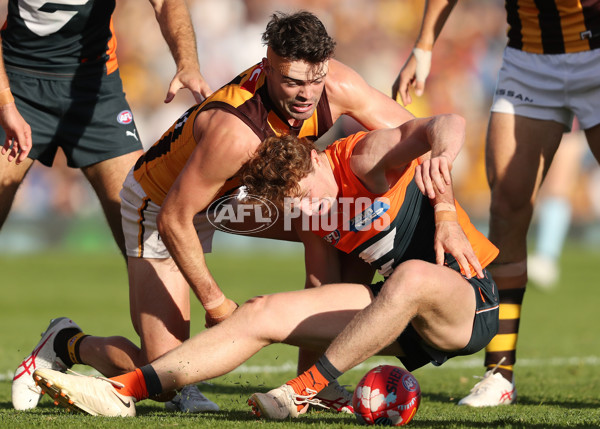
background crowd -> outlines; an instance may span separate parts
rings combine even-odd
[[[336,58],[354,68],[372,85],[387,94],[391,94],[391,87],[411,48],[421,20],[424,0],[188,0],[196,33],[202,74],[213,89],[225,84],[238,72],[258,62],[266,54],[259,37],[273,11],[307,9],[318,15],[337,42]],[[467,118],[467,142],[453,169],[457,197],[477,224],[486,229],[489,204],[489,189],[486,182],[484,164],[484,139],[495,82],[506,40],[506,20],[503,0],[460,0],[437,43],[425,94],[406,107],[417,116],[454,112]],[[106,231],[101,211],[91,189],[79,170],[68,169],[60,156],[52,169],[35,164],[19,192],[8,221],[0,236],[0,252],[26,251],[45,246],[72,244],[78,246],[115,246]],[[189,91],[180,91],[170,104],[163,104],[165,91],[174,73],[174,64],[153,15],[153,9],[146,0],[118,1],[114,17],[119,65],[127,98],[132,108],[143,145],[148,148],[194,101]],[[600,172],[586,146],[575,187],[571,190],[572,216],[571,237],[599,241],[593,236],[600,235]],[[357,124],[346,121],[333,128],[324,143],[357,130]],[[4,19],[7,4],[3,0],[0,18]]]

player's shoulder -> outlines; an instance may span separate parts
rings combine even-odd
[[[216,108],[201,112],[197,116],[194,126],[195,135],[198,141],[204,141],[204,144],[217,145],[227,145],[244,146],[246,143],[254,145],[259,144],[259,138],[251,128],[239,117],[233,114],[228,110]]]

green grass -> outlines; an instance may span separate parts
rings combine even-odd
[[[123,260],[114,254],[58,251],[16,256],[2,254],[0,261],[2,296],[0,303],[1,340],[0,347],[0,427],[13,428],[189,428],[193,427],[238,428],[289,428],[338,428],[356,426],[355,417],[314,411],[298,420],[277,423],[258,421],[251,415],[245,401],[251,393],[276,387],[293,376],[297,349],[279,344],[263,349],[238,371],[200,385],[202,391],[221,406],[222,412],[208,415],[185,415],[168,413],[157,403],[145,401],[138,405],[138,419],[111,419],[69,414],[53,406],[48,398],[44,398],[37,409],[27,412],[13,411],[10,401],[10,375],[22,358],[27,355],[52,317],[69,316],[84,328],[85,332],[96,335],[124,335],[135,341],[136,337],[129,321],[126,274]],[[564,254],[562,282],[553,293],[543,293],[530,286],[524,302],[516,377],[519,394],[519,405],[488,409],[472,409],[455,406],[456,402],[469,391],[475,381],[472,376],[482,374],[483,354],[453,359],[440,368],[426,367],[413,372],[421,385],[423,396],[421,406],[410,426],[417,428],[468,428],[506,427],[511,428],[600,427],[600,347],[597,309],[600,298],[599,281],[597,275],[600,252],[571,245]],[[231,298],[240,302],[256,294],[300,288],[303,283],[302,255],[298,251],[280,252],[262,247],[241,253],[218,250],[207,258],[216,279]],[[367,369],[381,362],[398,362],[390,358],[373,358],[359,368],[343,375],[340,382],[354,386]],[[192,326],[193,333],[203,329],[204,311],[194,302]]]

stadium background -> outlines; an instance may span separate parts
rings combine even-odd
[[[188,0],[196,33],[202,73],[214,90],[226,82],[240,71],[259,61],[266,52],[259,38],[271,13],[277,10],[288,11],[307,9],[317,14],[337,41],[336,58],[355,68],[369,83],[385,93],[390,93],[391,86],[410,51],[421,21],[423,0]],[[505,41],[506,26],[503,0],[463,0],[458,3],[435,48],[433,64],[425,94],[407,108],[417,116],[451,112],[459,113],[468,120],[467,142],[453,169],[457,197],[479,227],[485,231],[489,198],[484,169],[484,140],[490,103]],[[0,252],[13,254],[59,248],[87,251],[115,252],[116,249],[92,190],[79,171],[66,168],[62,157],[58,157],[52,169],[37,165],[33,168],[19,192],[10,216],[0,234]],[[149,147],[174,120],[194,102],[188,90],[181,90],[172,103],[165,105],[163,100],[174,71],[174,63],[154,18],[150,2],[143,0],[118,1],[114,17],[118,42],[117,52],[124,85],[144,146]],[[593,245],[600,242],[600,176],[598,168],[581,168],[585,171],[573,196],[574,210],[570,239]],[[255,248],[264,247],[298,250],[297,245],[244,238],[218,233],[215,245]],[[356,124],[347,120],[339,122],[329,134],[325,142],[358,129]],[[0,5],[3,20],[6,12],[6,0],[1,0]]]

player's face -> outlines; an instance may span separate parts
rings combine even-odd
[[[278,108],[279,112],[287,118],[290,125],[296,125],[296,122],[308,119],[314,113],[323,91],[328,68],[328,62],[313,64],[302,61],[288,61],[274,54],[269,53],[266,66],[270,98]]]
[[[292,199],[292,207],[300,209],[301,213],[307,216],[312,216],[314,215],[321,216],[329,213],[333,206],[337,197],[338,191],[338,187],[330,168],[327,163],[327,157],[322,157],[319,162],[314,162],[314,171],[310,173],[299,182],[300,192],[300,197]]]

